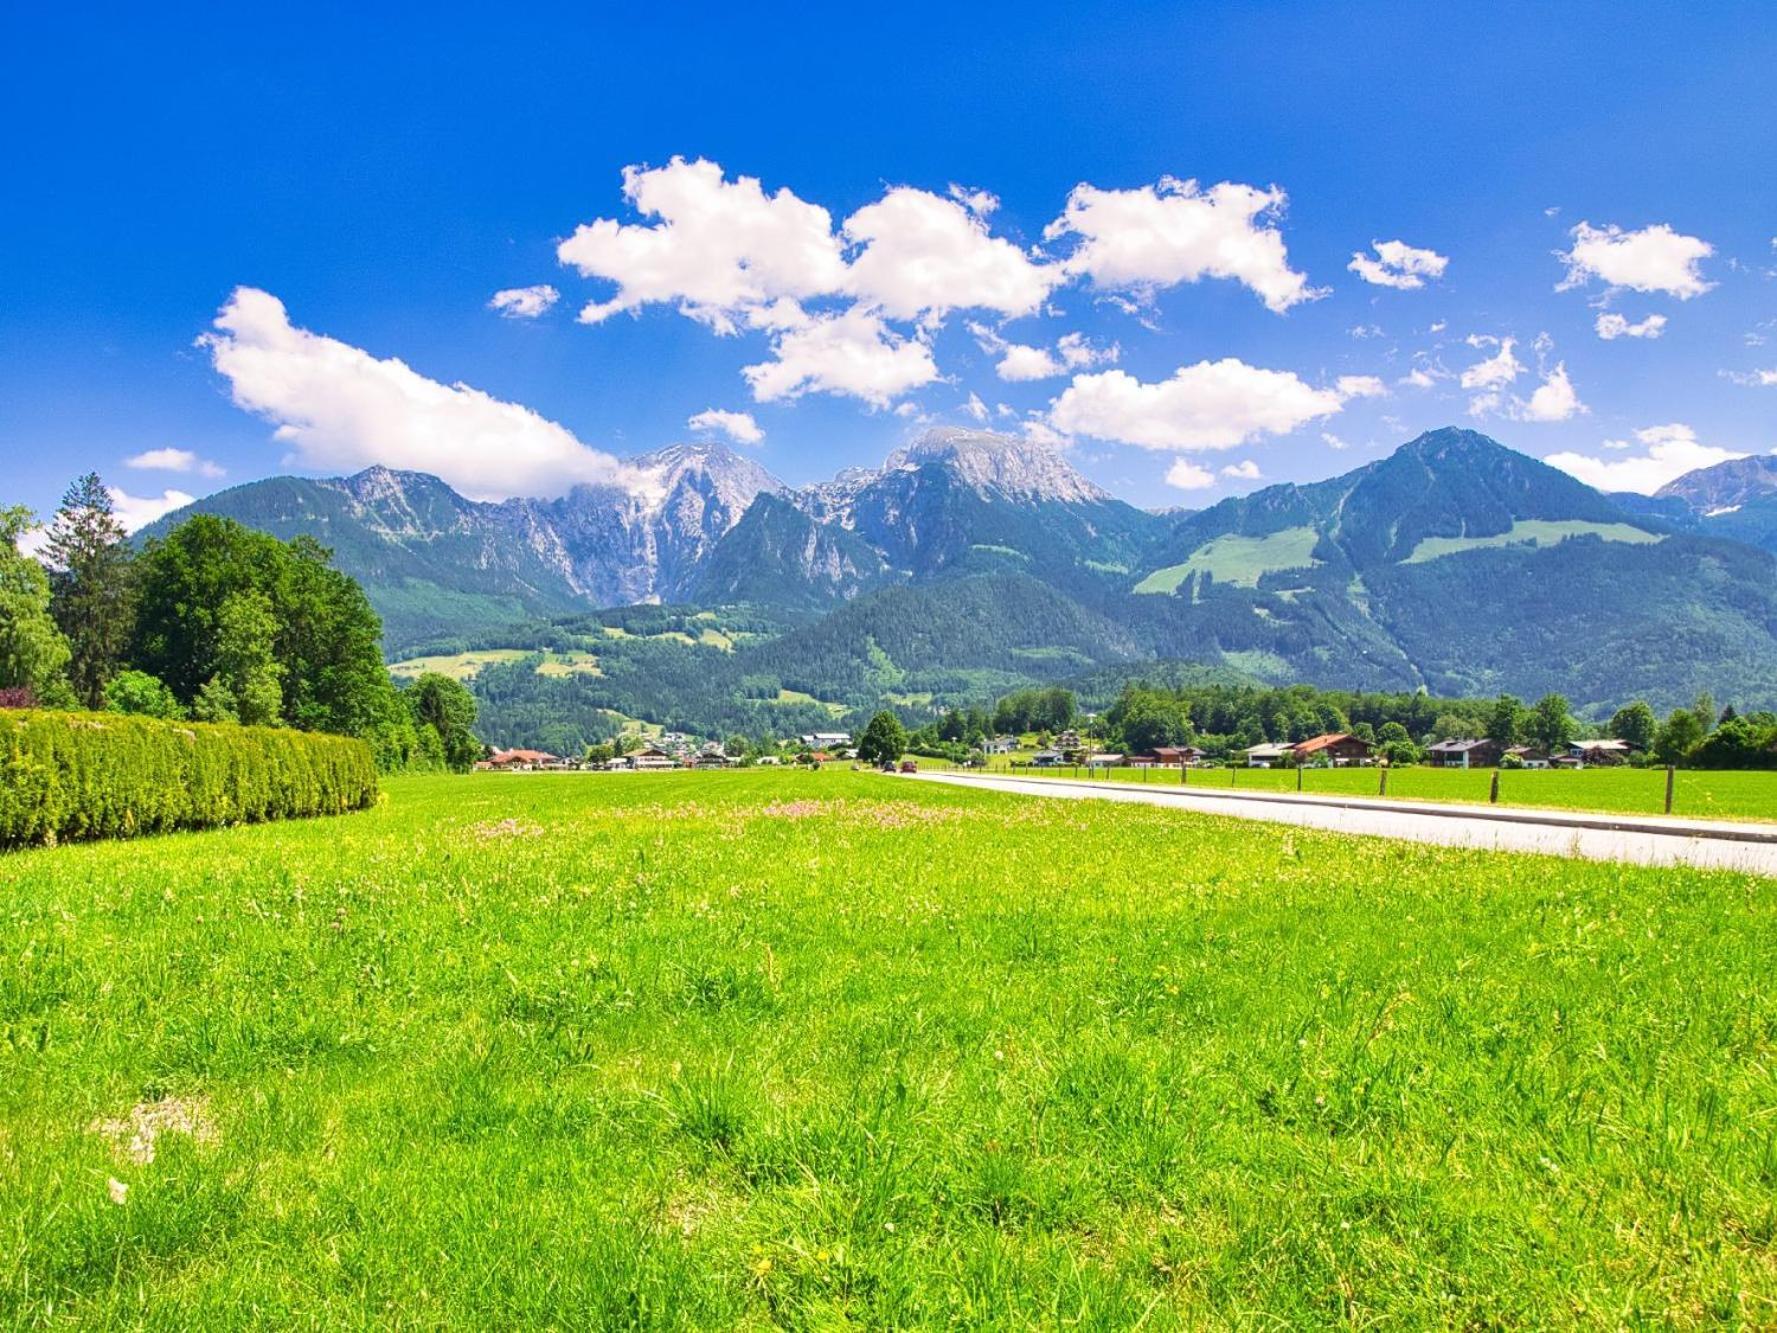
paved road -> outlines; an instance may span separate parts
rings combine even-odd
[[[1654,865],[1681,864],[1777,876],[1777,826],[1769,826],[1500,806],[1481,807],[1290,794],[1242,793],[1090,781],[936,772],[921,774],[915,779],[1057,798],[1132,801],[1218,815],[1480,849],[1542,853]]]

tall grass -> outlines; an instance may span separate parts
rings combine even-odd
[[[261,826],[19,853],[0,862],[0,1321],[16,1324],[681,1327],[934,1325],[1526,1327],[1777,1322],[1776,917],[1771,883],[1748,876],[1513,857],[1264,827],[1146,807],[1036,800],[831,771],[525,779],[394,778],[386,804],[351,820]],[[167,1121],[148,1163],[114,1126]]]

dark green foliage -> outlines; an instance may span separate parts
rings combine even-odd
[[[1746,717],[1733,717],[1724,722],[1684,756],[1687,767],[1725,769],[1777,769],[1777,717],[1768,712]]]
[[[376,768],[370,747],[358,740],[275,729],[178,723],[118,714],[0,712],[0,847],[119,837],[366,809],[377,799]]]
[[[45,554],[52,571],[52,614],[70,644],[69,680],[78,701],[87,708],[103,707],[105,683],[117,669],[131,634],[133,615],[132,555],[122,523],[115,517],[113,500],[97,473],[87,473],[70,486],[48,532]]]
[[[1188,703],[1178,696],[1160,691],[1144,690],[1132,686],[1127,688],[1103,718],[1111,735],[1120,738],[1121,748],[1130,753],[1147,753],[1160,746],[1176,746],[1184,743],[1193,737]]]
[[[409,715],[389,679],[380,651],[380,622],[354,579],[332,567],[329,553],[307,536],[287,543],[214,515],[197,515],[148,543],[139,560],[139,603],[130,663],[162,679],[182,703],[216,718],[238,717],[369,739],[385,769],[404,766],[417,744]]]
[[[1624,741],[1637,751],[1647,752],[1652,749],[1658,726],[1657,719],[1651,707],[1644,701],[1638,700],[1618,710],[1611,718],[1608,729],[1611,736]]]
[[[1527,742],[1552,755],[1567,749],[1578,735],[1578,726],[1570,711],[1568,700],[1560,694],[1550,693],[1539,699],[1526,716],[1524,727]]]
[[[1073,725],[1078,710],[1074,691],[1058,687],[1018,691],[999,700],[994,709],[993,724],[996,733],[1015,734],[1037,731],[1060,731]]]
[[[70,657],[69,644],[51,615],[52,594],[49,582],[39,562],[19,552],[18,543],[31,526],[32,515],[22,507],[0,509],[0,689],[28,690],[37,701],[52,705],[73,700],[64,672]]]
[[[893,713],[885,710],[877,713],[870,721],[858,743],[857,752],[859,759],[868,763],[895,762],[907,749],[907,735],[901,723]]]
[[[443,766],[455,771],[466,771],[482,756],[483,747],[474,734],[477,715],[476,701],[469,689],[460,682],[437,672],[427,672],[419,676],[403,693],[417,727],[430,730],[436,738]]]
[[[1675,709],[1658,731],[1654,746],[1654,753],[1660,762],[1668,764],[1683,763],[1688,754],[1702,743],[1706,734],[1706,729],[1692,709]]]
[[[1503,747],[1513,747],[1523,742],[1525,733],[1525,710],[1520,699],[1510,694],[1500,694],[1489,712],[1484,736]]]

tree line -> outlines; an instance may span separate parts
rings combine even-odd
[[[366,739],[383,769],[465,769],[481,756],[474,697],[460,683],[431,673],[402,688],[389,676],[381,652],[381,622],[356,581],[332,565],[329,551],[305,535],[286,542],[219,516],[198,515],[139,548],[130,542],[100,477],[90,472],[72,484],[47,529],[40,562],[20,549],[34,519],[22,506],[0,510],[0,706],[91,710],[333,733]]]
[[[1059,687],[1016,691],[999,699],[985,721],[979,710],[955,710],[938,726],[944,737],[978,744],[980,735],[1000,733],[1051,735],[1078,725],[1109,749],[1142,754],[1160,746],[1195,745],[1212,754],[1233,754],[1264,743],[1296,743],[1324,733],[1350,733],[1372,743],[1394,763],[1422,762],[1429,746],[1444,740],[1487,738],[1505,747],[1526,746],[1556,755],[1582,739],[1606,737],[1625,740],[1635,761],[1717,768],[1777,768],[1777,713],[1763,711],[1740,715],[1731,705],[1719,710],[1708,694],[1661,719],[1644,700],[1625,704],[1600,726],[1579,720],[1565,697],[1554,692],[1528,703],[1508,693],[1489,699],[1439,699],[1426,694],[1325,690],[1305,685],[1276,688],[1212,683],[1174,686],[1126,683],[1102,714],[1087,724],[1072,690]]]

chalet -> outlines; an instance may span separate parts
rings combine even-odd
[[[1248,767],[1267,768],[1286,761],[1293,747],[1286,743],[1265,743],[1245,749],[1244,753]]]
[[[1329,764],[1333,766],[1363,765],[1373,762],[1374,745],[1357,736],[1346,733],[1327,733],[1297,743],[1290,747],[1292,759],[1299,764]]]
[[[990,755],[1011,754],[1017,747],[1017,738],[1008,734],[985,739],[981,747],[984,753]]]
[[[656,771],[672,769],[678,766],[679,761],[677,756],[658,746],[650,746],[627,755],[628,765],[634,771]]]
[[[1484,768],[1497,766],[1504,751],[1498,743],[1488,738],[1475,739],[1452,739],[1439,742],[1428,747],[1427,758],[1431,766],[1449,768]]]
[[[1518,761],[1525,769],[1547,769],[1551,767],[1551,760],[1546,751],[1526,745],[1507,747],[1504,754]]]
[[[533,771],[546,768],[565,766],[565,761],[552,753],[529,749],[515,748],[507,750],[496,750],[486,762],[489,768],[501,771]]]
[[[1089,768],[1097,767],[1104,768],[1121,766],[1125,765],[1125,755],[1118,753],[1110,753],[1097,752],[1087,754],[1084,763]]]
[[[1067,762],[1061,751],[1054,749],[1039,750],[1032,758],[1030,762],[1032,767],[1041,768],[1061,767]]]
[[[700,769],[726,768],[739,762],[728,756],[723,746],[715,741],[704,744],[693,762],[695,767]]]
[[[849,749],[852,745],[852,738],[850,732],[817,732],[802,735],[798,738],[802,744],[813,750],[828,750]]]
[[[1204,757],[1204,751],[1194,746],[1160,746],[1152,750],[1149,755],[1144,757],[1146,762],[1162,766],[1179,767],[1200,762]]]

